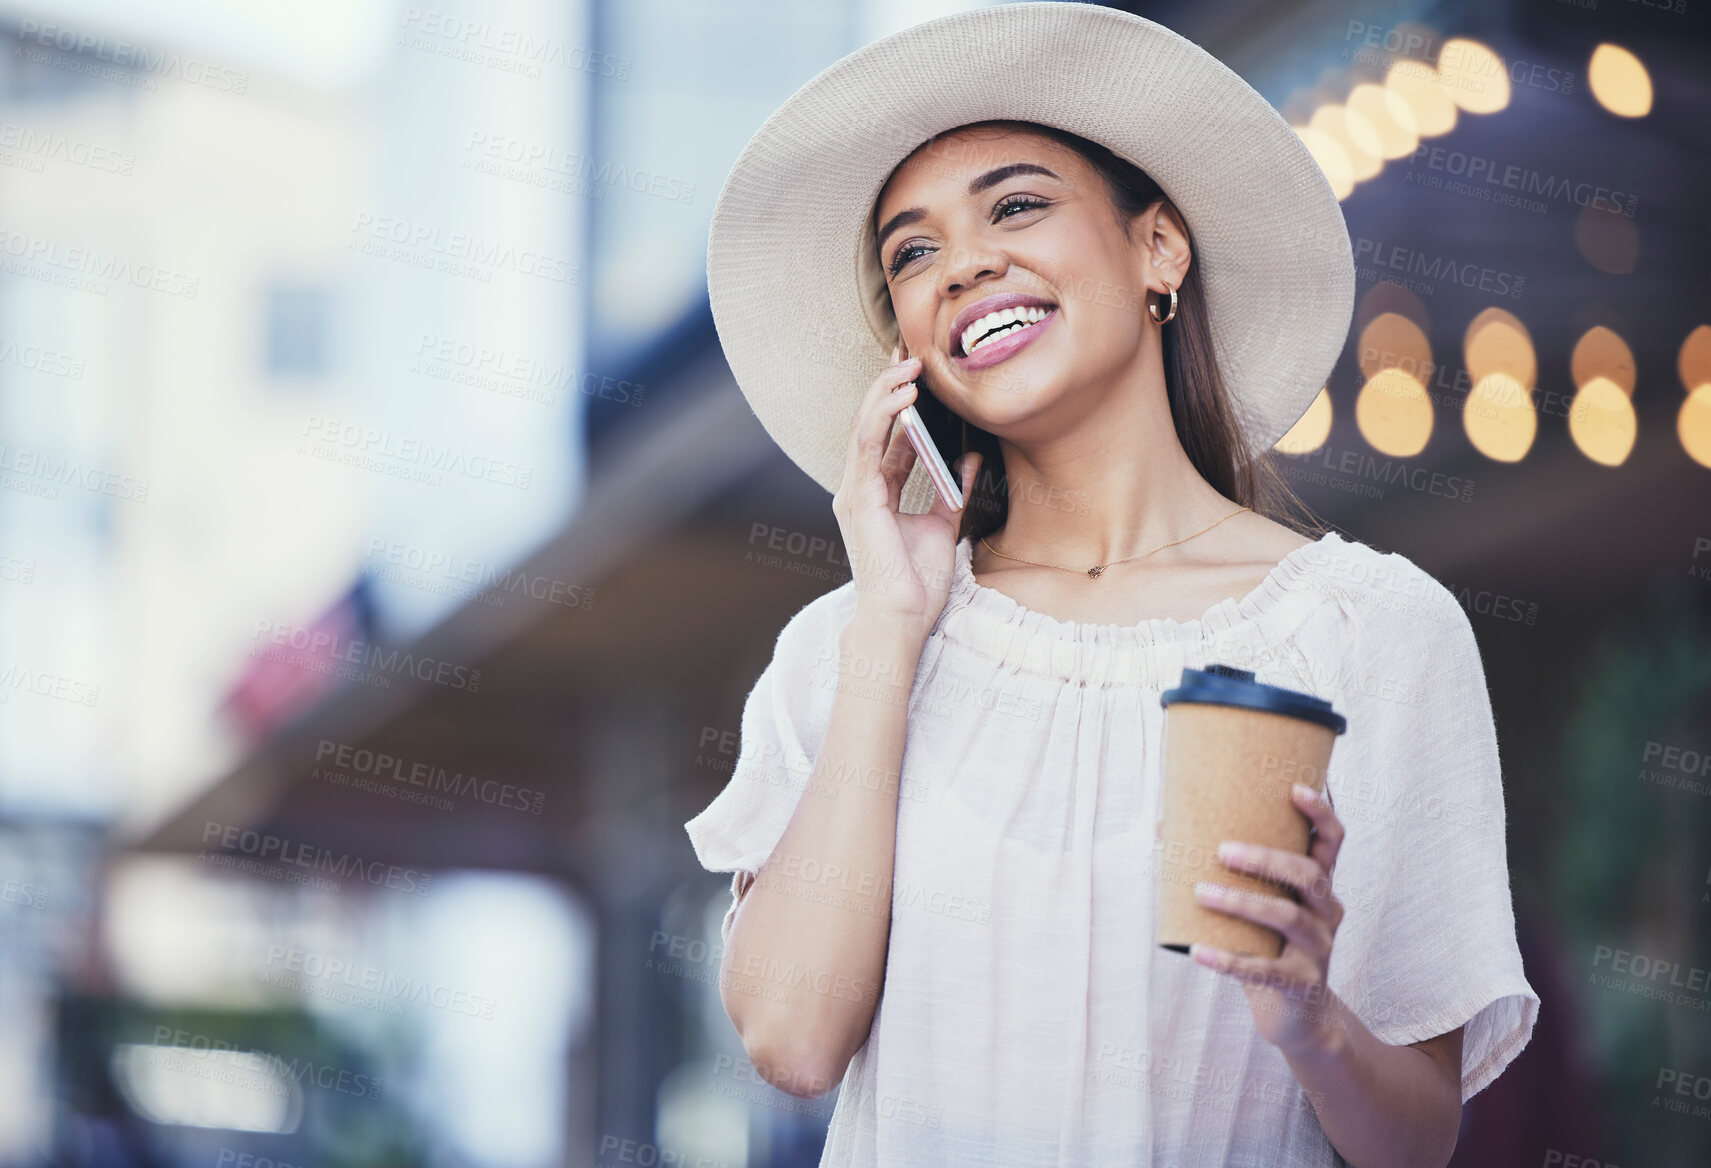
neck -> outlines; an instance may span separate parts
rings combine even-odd
[[[990,541],[1008,553],[1068,565],[1103,565],[1188,536],[1235,511],[1238,506],[1205,482],[1182,448],[1171,420],[1162,371],[1154,361],[1137,386],[1128,378],[1122,391],[1109,393],[1070,427],[1047,438],[1021,445],[1000,438],[1009,489],[1008,516],[1000,538]]]

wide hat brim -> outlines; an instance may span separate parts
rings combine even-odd
[[[1339,202],[1311,152],[1278,112],[1237,74],[1193,42],[1151,20],[1096,5],[1048,1],[997,5],[926,22],[870,43],[820,72],[781,105],[754,134],[731,170],[713,210],[708,243],[708,292],[718,335],[733,375],[766,431],[798,466],[830,492],[841,482],[855,406],[888,360],[898,330],[872,236],[871,212],[880,188],[899,162],[930,137],[967,123],[1008,118],[1057,127],[1104,145],[1154,177],[1192,232],[1218,367],[1251,458],[1273,447],[1313,402],[1345,344],[1353,307],[1355,275],[1349,236]],[[927,511],[934,491],[919,461],[905,484],[900,506],[909,514]]]

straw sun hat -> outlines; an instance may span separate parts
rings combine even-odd
[[[766,431],[798,466],[830,492],[840,484],[853,414],[864,390],[887,364],[898,332],[870,226],[874,200],[893,169],[926,139],[960,125],[1001,118],[1057,127],[1101,144],[1147,171],[1181,212],[1193,235],[1217,362],[1251,456],[1269,449],[1307,411],[1346,342],[1356,278],[1342,209],[1319,165],[1284,119],[1243,79],[1196,44],[1155,22],[1098,5],[1052,1],[1003,4],[932,20],[875,41],[832,64],[787,99],[753,135],[728,176],[712,213],[708,252],[709,299],[722,346],[736,380]],[[918,460],[901,495],[903,511],[921,513],[931,505],[932,487]]]

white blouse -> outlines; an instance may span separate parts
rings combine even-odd
[[[1524,976],[1512,914],[1498,745],[1479,652],[1467,616],[1449,591],[1407,559],[1329,534],[1292,552],[1246,597],[1221,601],[1196,620],[1152,619],[1132,626],[1077,624],[1032,611],[973,578],[970,541],[958,542],[950,596],[924,647],[914,681],[899,792],[891,928],[883,992],[866,1042],[847,1066],[821,1165],[1183,1165],[1328,1166],[1341,1163],[1280,1051],[1258,1035],[1241,983],[1154,944],[1163,690],[1178,684],[1183,668],[1222,663],[1255,671],[1257,680],[1326,697],[1349,722],[1335,746],[1325,783],[1346,833],[1332,884],[1347,910],[1334,940],[1328,985],[1385,1044],[1413,1043],[1464,1025],[1462,1100],[1488,1085],[1529,1041],[1540,1001]],[[852,581],[808,603],[786,625],[742,712],[740,753],[727,787],[685,827],[705,869],[734,872],[732,909],[776,846],[808,782],[839,683],[838,635],[857,602]]]

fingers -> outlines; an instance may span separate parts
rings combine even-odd
[[[1308,817],[1313,829],[1313,835],[1308,854],[1322,866],[1326,873],[1332,873],[1345,836],[1345,829],[1332,807],[1327,796],[1303,784],[1293,784],[1292,792],[1295,805]]]
[[[895,513],[899,508],[902,488],[917,458],[916,451],[894,416],[892,428],[887,440],[888,445],[881,462],[881,472],[886,482],[889,509]]]
[[[919,360],[911,359],[888,367],[870,385],[853,417],[849,463],[864,472],[876,471],[886,449],[886,440],[896,414],[915,399],[915,389],[910,380],[919,374]]]
[[[1190,946],[1190,956],[1196,962],[1239,979],[1253,987],[1268,987],[1286,992],[1290,997],[1302,1000],[1311,1014],[1321,1018],[1335,1017],[1330,1008],[1330,993],[1321,975],[1317,975],[1303,958],[1287,954],[1276,959],[1236,953],[1216,947],[1195,943]]]
[[[1246,873],[1293,888],[1309,901],[1323,902],[1331,899],[1331,878],[1319,862],[1310,856],[1263,845],[1226,841],[1218,847],[1218,859],[1227,868],[1233,871]]]
[[[1195,886],[1196,900],[1205,907],[1270,928],[1283,935],[1287,942],[1306,955],[1321,969],[1327,965],[1332,941],[1332,931],[1327,921],[1302,904],[1275,896],[1254,893],[1202,881]]]

